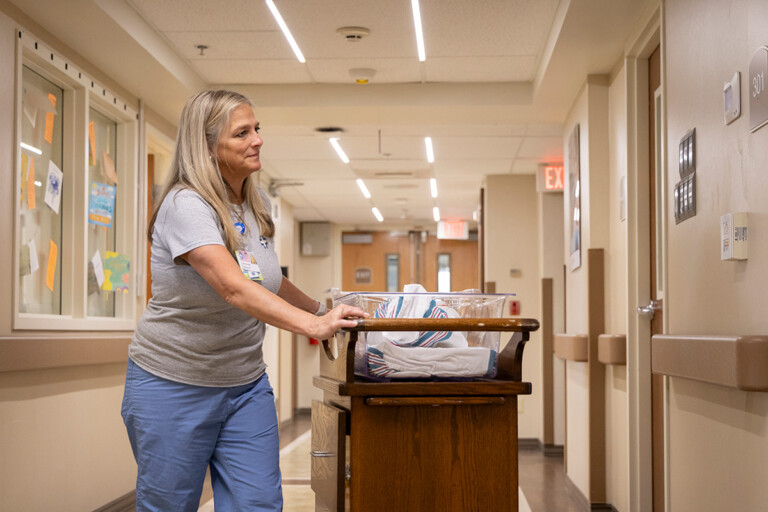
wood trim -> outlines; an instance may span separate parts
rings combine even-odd
[[[554,319],[553,310],[553,278],[543,278],[541,286],[542,301],[541,306],[541,319],[542,367],[543,433],[543,441],[545,445],[554,443],[554,375],[553,364],[554,344],[553,323]]]
[[[559,358],[567,361],[584,362],[588,361],[589,353],[589,339],[587,334],[580,334],[572,335],[559,333],[554,335],[554,353]]]
[[[652,340],[652,369],[653,373],[685,378],[734,388],[745,391],[768,392],[768,336],[762,335],[749,336],[727,335],[653,335]]]
[[[588,377],[589,409],[588,413],[589,429],[590,479],[590,493],[589,500],[593,503],[603,503],[606,499],[606,473],[605,368],[598,360],[598,336],[604,332],[605,326],[604,250],[597,248],[587,249],[588,295],[587,299],[589,344],[588,365]]]
[[[128,354],[128,347],[132,338],[132,333],[120,333],[113,336],[89,337],[0,337],[0,372],[34,370],[63,367],[127,362]]]
[[[598,336],[598,359],[602,364],[619,365],[626,365],[626,335],[620,335],[602,334]]]

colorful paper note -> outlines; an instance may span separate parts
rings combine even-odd
[[[50,239],[49,255],[48,256],[46,278],[46,284],[49,290],[53,291],[54,285],[55,274],[57,261],[57,245]]]
[[[36,190],[35,177],[34,158],[30,158],[29,168],[27,174],[27,183],[26,187],[27,193],[28,209],[33,211],[36,207]]]
[[[130,280],[129,268],[130,264],[128,259],[125,255],[110,251],[106,251],[104,263],[104,282],[101,289],[109,291],[128,293]]]
[[[94,224],[101,225],[107,227],[112,227],[114,211],[116,191],[115,187],[110,185],[94,182],[91,186],[89,197],[88,222]]]
[[[96,161],[95,133],[94,122],[90,121],[88,125],[88,132],[90,147],[90,160],[89,165],[95,165]]]
[[[24,200],[25,200],[27,184],[27,174],[29,163],[27,154],[21,153],[21,178],[20,182],[21,188],[21,193],[20,200],[23,205]]]
[[[50,144],[52,143],[55,115],[55,113],[50,112],[46,112],[46,116],[44,136],[44,140]]]
[[[46,187],[45,202],[54,212],[58,214],[59,210],[63,177],[63,172],[51,161],[49,161],[49,166]]]

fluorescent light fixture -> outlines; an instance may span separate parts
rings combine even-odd
[[[426,149],[427,159],[429,163],[433,163],[434,161],[434,153],[433,148],[432,141],[431,137],[425,137],[425,145]]]
[[[419,61],[424,62],[426,57],[425,56],[425,51],[421,20],[420,9],[418,0],[411,0],[413,13],[415,31],[416,35],[417,46]]]
[[[371,197],[371,195],[363,181],[363,180],[358,178],[356,181],[358,186],[366,199]]]
[[[35,147],[22,142],[20,144],[21,147],[39,155],[42,155],[42,151],[39,149]]]
[[[434,208],[433,206],[433,218],[435,222],[439,222],[440,220],[440,214],[439,209],[436,205]]]
[[[437,198],[438,196],[436,179],[434,178],[430,178],[430,182],[431,196],[433,198]]]
[[[383,222],[383,217],[378,208],[374,207],[372,207],[372,211],[374,215],[379,222]]]
[[[345,164],[349,164],[349,159],[341,147],[339,143],[339,137],[333,137],[329,138],[329,142],[333,147],[340,158]]]
[[[286,24],[274,3],[274,0],[266,0],[266,3],[275,19],[280,27],[285,37],[297,58],[300,63],[306,63],[305,59],[303,55]]]
[[[34,182],[35,186],[40,187],[42,186],[42,182],[38,181],[36,181]]]

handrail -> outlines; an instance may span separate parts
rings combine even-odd
[[[452,331],[493,331],[526,332],[536,331],[539,327],[539,323],[536,319],[518,318],[475,318],[437,319],[387,318],[366,318],[357,320],[357,326],[343,329],[347,331],[404,331],[427,330]]]

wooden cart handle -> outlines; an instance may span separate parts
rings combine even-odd
[[[539,323],[536,319],[516,318],[469,318],[445,319],[375,318],[356,319],[358,326],[344,329],[348,331],[497,331],[530,332],[539,329]]]

